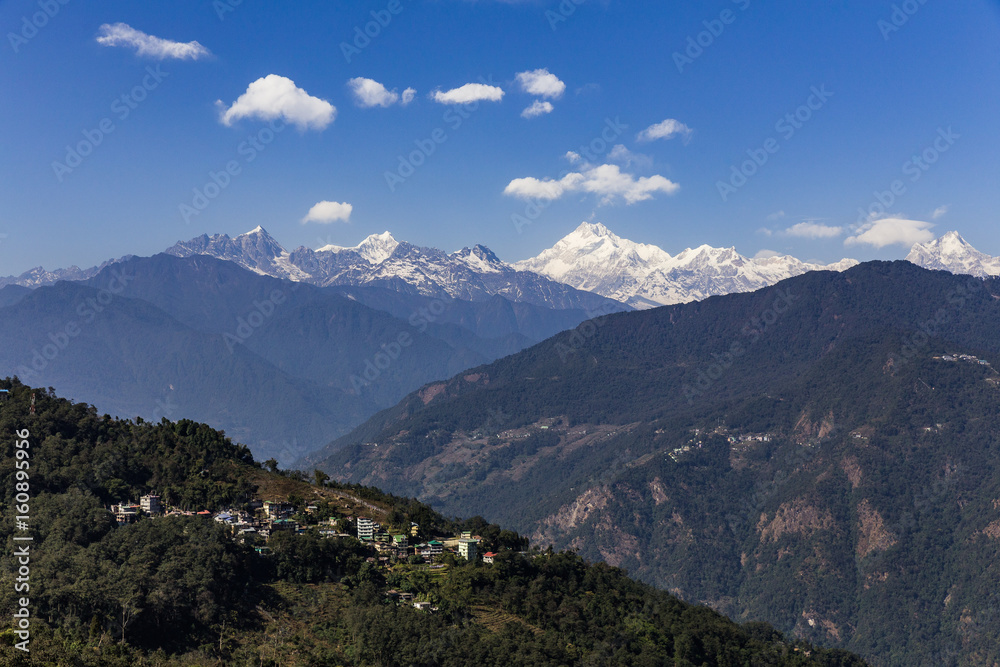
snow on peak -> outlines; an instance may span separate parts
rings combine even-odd
[[[499,273],[510,270],[510,267],[500,260],[488,247],[478,244],[471,248],[464,248],[450,255],[451,258],[460,261],[471,269],[481,273]]]
[[[964,274],[983,277],[1000,275],[1000,257],[994,257],[979,251],[970,244],[956,231],[951,231],[938,238],[925,244],[915,244],[906,258],[908,261],[928,269],[937,270],[944,270],[957,274]]]
[[[390,232],[386,231],[381,234],[375,234],[371,235],[365,239],[358,245],[356,249],[358,253],[372,264],[379,264],[389,258],[399,245]]]
[[[332,253],[355,252],[372,264],[379,264],[388,259],[399,245],[390,232],[386,231],[380,234],[371,234],[355,247],[346,247],[334,245],[329,245],[319,248],[316,252],[328,252]]]
[[[642,244],[620,238],[601,224],[584,223],[549,249],[532,258],[515,264],[515,268],[536,272],[567,284],[625,302],[637,308],[644,308],[703,299],[716,294],[751,291],[808,271],[822,269],[841,270],[857,263],[853,260],[844,260],[836,265],[824,266],[804,263],[792,257],[773,257],[762,260],[749,259],[739,254],[734,247],[718,248],[706,244],[684,250],[675,256],[654,245]]]

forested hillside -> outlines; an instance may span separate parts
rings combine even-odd
[[[811,273],[754,293],[602,318],[508,358],[425,387],[330,447],[322,467],[340,480],[383,486],[391,492],[414,495],[449,513],[460,506],[528,534],[538,544],[577,549],[583,556],[624,567],[641,579],[741,619],[765,619],[784,632],[858,652],[879,665],[993,665],[1000,659],[997,617],[1000,543],[1000,376],[994,368],[1000,360],[1000,284],[926,270],[898,262],[865,264],[841,274]]]
[[[707,608],[692,606],[628,578],[623,571],[603,564],[589,564],[573,552],[517,552],[524,544],[520,537],[477,518],[465,521],[449,520],[416,502],[362,487],[326,483],[323,477],[263,470],[246,449],[206,426],[187,421],[158,423],[122,421],[10,379],[0,382],[10,395],[0,399],[0,431],[5,452],[0,471],[4,543],[0,600],[9,614],[29,597],[30,655],[14,647],[23,640],[11,628],[0,633],[0,653],[3,664],[131,665],[581,665],[590,664],[861,667],[864,662],[844,652],[817,649],[804,642],[789,642],[764,623],[737,625]],[[352,506],[393,526],[408,527],[417,522],[426,534],[473,530],[498,554],[492,565],[446,554],[435,567],[412,560],[382,562],[370,545],[349,537],[328,537],[318,531],[316,511],[349,525],[347,508]],[[120,525],[105,506],[158,490],[167,506],[208,511],[246,506],[259,497],[290,503],[304,529],[272,535],[265,548],[238,540],[224,525],[203,516],[150,516]],[[15,536],[30,536],[30,592],[15,594]],[[30,478],[29,527],[14,526],[15,472],[27,470]],[[403,593],[434,607],[424,611],[394,601]]]

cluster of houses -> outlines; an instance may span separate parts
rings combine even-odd
[[[976,364],[984,366],[990,366],[990,364],[987,360],[979,359],[977,356],[965,354],[948,354],[941,357],[941,360],[953,362],[964,361],[964,362]]]
[[[164,512],[160,497],[156,495],[146,495],[141,497],[138,504],[132,502],[116,505],[112,505],[110,509],[111,513],[115,515],[116,519],[119,524],[125,524],[133,522],[141,515],[154,516],[163,514]]]
[[[728,437],[728,443],[733,444],[744,442],[770,442],[772,438],[772,435],[768,433],[762,434],[750,434],[732,435]]]
[[[438,560],[446,553],[452,553],[472,562],[480,557],[478,547],[482,537],[472,535],[471,531],[463,532],[459,538],[444,541],[433,539],[426,542],[411,544],[411,538],[418,536],[419,526],[411,522],[409,534],[390,534],[377,522],[365,517],[360,517],[356,520],[357,536],[360,541],[372,544],[383,557],[394,556],[398,559],[404,559],[413,555],[419,555],[425,560],[431,562]],[[492,564],[495,553],[487,552],[483,557],[483,561]]]
[[[282,531],[301,532],[305,530],[292,517],[295,511],[291,503],[280,501],[254,501],[249,504],[250,511],[231,509],[213,512],[207,510],[197,511],[189,511],[164,507],[159,496],[151,494],[140,497],[139,503],[129,502],[111,506],[110,510],[120,525],[134,522],[141,516],[198,516],[213,520],[228,527],[241,541],[254,543],[265,542],[273,533]],[[319,527],[319,533],[325,536],[349,537],[349,534],[341,533],[336,530],[336,520],[331,519]],[[306,513],[317,512],[317,506],[307,506]],[[259,552],[266,552],[266,548],[257,546]]]
[[[120,525],[134,522],[141,516],[201,516],[227,526],[240,541],[253,543],[258,553],[266,554],[268,549],[265,545],[271,535],[283,531],[301,533],[308,529],[293,519],[295,507],[287,501],[254,501],[249,504],[249,511],[230,509],[217,512],[203,511],[186,511],[165,507],[158,495],[150,494],[141,497],[138,503],[129,502],[111,506],[110,510]],[[377,521],[364,517],[358,517],[355,522],[358,539],[373,546],[378,552],[378,561],[387,561],[392,557],[401,560],[417,554],[430,563],[438,560],[446,553],[453,553],[469,561],[478,560],[480,538],[467,531],[457,538],[442,541],[437,539],[411,544],[419,534],[419,525],[411,522],[408,533],[390,534]],[[314,528],[324,537],[353,537],[337,529],[341,522],[332,516]],[[495,553],[487,552],[481,557],[485,563],[492,564]],[[309,505],[305,511],[310,514],[318,511],[317,506]]]

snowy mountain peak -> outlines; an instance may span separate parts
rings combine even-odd
[[[533,258],[514,264],[517,269],[533,271],[570,285],[625,302],[639,309],[703,299],[711,295],[751,291],[812,270],[843,270],[858,263],[852,259],[828,266],[804,263],[792,257],[771,257],[761,261],[745,258],[734,247],[718,248],[706,244],[683,250],[674,257],[656,245],[642,244],[618,237],[602,224],[583,223],[551,248]]]
[[[367,237],[359,244],[353,247],[345,247],[334,245],[327,245],[315,251],[321,253],[327,252],[334,253],[355,252],[373,265],[380,264],[390,257],[399,245],[390,232],[386,231],[380,234],[373,234]]]
[[[471,248],[464,248],[450,255],[450,257],[461,262],[473,270],[483,273],[499,273],[510,270],[510,267],[500,260],[492,250],[485,246],[478,244]]]
[[[582,222],[573,233],[577,235],[607,236],[620,241],[617,236],[612,233],[606,226],[601,223],[594,223]]]
[[[372,264],[379,264],[389,258],[399,245],[390,232],[386,231],[381,234],[374,234],[369,236],[361,242],[356,249],[358,253]]]
[[[979,251],[970,244],[956,231],[951,231],[938,238],[925,244],[915,244],[906,258],[908,261],[928,269],[937,270],[944,270],[957,274],[964,274],[983,277],[1000,275],[1000,257],[994,257]]]

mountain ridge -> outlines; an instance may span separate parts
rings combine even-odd
[[[688,248],[673,256],[657,246],[638,243],[617,236],[602,224],[585,223],[534,258],[515,263],[517,267],[545,275],[582,289],[587,289],[639,308],[701,300],[714,295],[751,291],[809,271],[824,270],[843,270],[857,264],[856,260],[845,259],[830,265],[809,264],[790,256],[769,257],[761,260],[744,258],[733,248],[717,248],[704,244],[695,248]]]
[[[964,665],[991,665],[1000,658],[997,632],[986,628],[992,597],[984,583],[1000,577],[995,555],[1000,545],[999,397],[1000,281],[957,276],[900,261],[865,263],[841,273],[812,272],[757,291],[599,318],[519,353],[424,387],[311,458],[340,481],[377,485],[428,502],[447,514],[459,507],[508,524],[523,534],[627,569],[645,580],[738,618],[760,618],[786,632],[860,653],[877,665],[943,664],[938,657],[955,645]]]
[[[710,296],[754,290],[809,271],[844,271],[858,262],[847,258],[831,264],[807,263],[789,255],[746,258],[733,247],[718,248],[705,244],[672,255],[656,245],[633,242],[618,236],[601,223],[584,223],[550,248],[529,259],[508,263],[481,244],[450,253],[397,241],[389,231],[370,235],[355,246],[327,245],[315,250],[303,246],[289,252],[261,226],[232,238],[225,234],[204,235],[172,245],[165,252],[181,257],[203,254],[232,262],[261,275],[324,286],[352,286],[375,285],[414,295],[457,298],[475,301],[501,295],[510,300],[548,307],[612,312],[617,302],[638,309],[702,300]],[[954,230],[927,244],[915,244],[906,259],[921,267],[977,276],[1000,275],[1000,259],[976,250]],[[88,280],[106,267],[132,258],[128,255],[85,270],[74,266],[49,272],[39,266],[18,276],[0,277],[0,286],[17,285],[33,288],[65,280]]]

